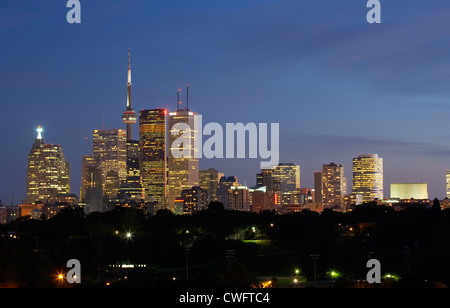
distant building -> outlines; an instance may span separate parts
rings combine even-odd
[[[115,199],[121,184],[127,178],[127,138],[126,131],[121,129],[111,129],[109,130],[103,129],[101,130],[94,130],[93,135],[93,154],[98,163],[98,168],[101,170],[103,191],[104,196],[109,199]]]
[[[217,201],[217,192],[219,185],[219,181],[224,175],[224,173],[222,173],[218,172],[218,170],[211,168],[212,169],[204,170],[200,170],[199,175],[199,186],[206,191],[207,191],[207,204],[208,204],[212,201]]]
[[[344,209],[347,213],[347,211],[351,211],[354,207],[362,204],[362,196],[358,194],[348,194],[344,196]]]
[[[196,138],[194,122],[195,117],[198,113],[193,112],[187,107],[182,109],[180,107],[174,112],[169,113],[168,123],[169,135],[168,172],[168,208],[172,210],[174,209],[174,200],[180,196],[181,192],[185,189],[189,189],[195,186],[199,186],[199,159],[195,157],[195,153],[199,150],[196,147]],[[179,148],[176,147],[177,143],[176,141],[183,133],[182,129],[175,131],[175,125],[181,126],[183,125],[188,127],[190,131],[189,144],[189,148],[183,148],[187,144],[181,143]],[[178,157],[173,155],[173,151],[187,151],[189,154]]]
[[[104,204],[103,183],[103,176],[102,171],[100,167],[100,163],[99,158],[93,155],[86,155],[82,157],[82,170],[81,175],[82,183],[80,191],[80,201],[86,204],[85,208],[85,212],[88,214],[92,212],[104,212],[105,208]]]
[[[139,120],[140,144],[140,174],[142,179],[142,183],[145,193],[145,201],[155,203],[156,210],[166,208],[167,204],[168,191],[167,180],[168,182],[167,173],[167,113],[167,109],[155,109],[151,110],[141,110]]]
[[[447,170],[446,173],[446,197],[450,199],[450,170]]]
[[[390,194],[390,199],[411,199],[428,200],[428,188],[427,184],[421,183],[417,184],[411,183],[394,183],[390,185],[391,196]]]
[[[44,205],[45,204],[23,204],[19,205],[19,215],[20,217],[24,217],[28,216],[32,218],[33,219],[38,219],[41,217],[42,213],[42,209]]]
[[[228,209],[229,189],[230,191],[231,187],[240,186],[239,182],[235,176],[231,176],[227,177],[226,176],[222,176],[219,181],[219,186],[217,192],[217,201],[223,204],[225,209]]]
[[[240,211],[244,211],[249,212],[251,207],[250,206],[250,192],[247,186],[233,186],[229,189],[228,198],[228,210]]]
[[[292,163],[280,163],[279,165],[274,167],[270,169],[265,169],[261,170],[260,179],[260,183],[262,186],[266,186],[268,191],[285,193],[288,192],[293,192],[297,191],[300,187],[300,166]]]
[[[178,200],[182,199],[184,203],[183,206],[183,214],[187,214],[190,215],[199,211],[207,209],[207,191],[199,187],[193,187],[190,189],[182,190],[181,197],[176,199]]]
[[[0,224],[7,224],[15,220],[19,217],[20,217],[20,214],[17,206],[5,205],[0,205]]]
[[[383,199],[383,159],[376,154],[360,154],[358,157],[353,159],[353,187],[352,193],[356,195],[362,195],[362,202],[369,202],[376,199],[380,200]]]
[[[315,196],[315,202],[320,203],[324,202],[323,201],[323,187],[322,172],[315,172],[314,174],[314,178]]]
[[[344,197],[347,191],[347,183],[346,179],[344,175],[344,169],[343,165],[339,165],[335,163],[332,163],[323,165],[322,180],[322,201],[324,208],[344,208]]]
[[[38,134],[28,156],[27,183],[27,196],[26,201],[31,204],[38,203],[46,203],[48,199],[62,193],[70,193],[70,165],[65,159],[61,145],[48,144],[44,143],[42,136],[43,129],[39,126],[37,130]]]

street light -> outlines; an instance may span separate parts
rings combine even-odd
[[[320,255],[321,254],[312,254],[310,255],[314,262],[314,282],[317,283],[317,278],[316,265],[316,261],[319,259]]]
[[[336,279],[340,277],[341,275],[340,273],[334,270],[331,270],[328,272],[328,276],[332,279]]]

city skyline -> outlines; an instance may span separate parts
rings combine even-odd
[[[387,198],[390,183],[428,183],[430,198],[445,198],[445,173],[450,167],[450,150],[443,125],[448,108],[446,101],[450,94],[447,86],[450,76],[445,70],[446,37],[449,33],[444,12],[449,5],[442,1],[432,1],[426,5],[416,1],[405,2],[411,9],[405,12],[401,3],[383,5],[384,19],[379,28],[366,24],[364,17],[365,5],[359,6],[346,1],[336,6],[337,11],[323,9],[310,1],[301,3],[265,1],[240,4],[241,12],[235,12],[236,1],[221,5],[204,2],[188,5],[175,1],[180,7],[173,12],[170,4],[158,6],[160,15],[150,12],[151,17],[136,12],[153,6],[138,1],[127,4],[112,1],[107,13],[100,5],[85,3],[83,9],[85,19],[78,29],[64,23],[54,6],[44,2],[27,6],[1,3],[3,13],[22,10],[23,19],[3,16],[1,35],[11,46],[0,51],[5,69],[0,94],[6,114],[14,115],[2,122],[3,140],[12,146],[13,151],[2,151],[0,199],[9,205],[13,189],[17,205],[26,196],[26,156],[35,137],[35,128],[42,124],[45,141],[62,145],[66,158],[71,164],[71,192],[79,195],[82,156],[90,153],[85,141],[95,129],[125,129],[120,117],[126,100],[125,84],[126,54],[130,47],[133,51],[133,105],[136,110],[162,108],[174,110],[176,89],[187,82],[191,84],[191,106],[209,122],[279,122],[281,127],[280,162],[293,163],[301,166],[302,187],[314,187],[314,171],[320,171],[323,164],[333,161],[344,166],[349,179],[353,158],[362,153],[376,153],[384,158],[384,191]],[[214,160],[200,159],[200,170],[214,168],[228,176],[236,176],[241,184],[255,185],[260,160]],[[112,39],[123,25],[131,35],[119,43]],[[42,46],[36,43],[42,39],[39,30],[55,35],[66,34],[58,40],[44,39]],[[170,12],[180,18],[174,25],[165,21]],[[118,20],[127,16],[136,16],[130,26]],[[146,28],[155,44],[142,42]],[[323,15],[318,21],[308,17],[307,11]],[[94,42],[93,38],[104,32],[104,41]],[[215,21],[208,17],[210,13],[221,18]],[[17,34],[24,38],[19,42],[12,39]],[[36,31],[29,31],[31,25],[36,26]],[[237,21],[228,27],[230,20]]]

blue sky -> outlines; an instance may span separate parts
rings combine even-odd
[[[9,204],[13,188],[18,201],[25,197],[27,155],[35,137],[35,128],[41,124],[45,130],[44,137],[47,142],[61,144],[72,168],[72,192],[79,194],[81,157],[91,151],[83,138],[92,136],[92,130],[99,128],[122,128],[121,115],[126,105],[126,77],[128,48],[132,48],[133,84],[133,103],[136,110],[163,107],[174,109],[176,105],[176,90],[190,82],[190,108],[202,114],[204,122],[280,123],[281,161],[301,164],[301,187],[313,187],[313,171],[319,171],[323,163],[335,162],[344,164],[346,175],[351,179],[351,161],[358,153],[378,153],[385,161],[385,196],[389,195],[389,184],[399,182],[425,182],[429,184],[430,197],[445,197],[445,170],[450,169],[450,132],[446,129],[450,108],[450,2],[442,0],[382,0],[382,24],[367,24],[366,0],[229,0],[225,1],[207,0],[107,0],[82,0],[82,24],[74,25],[66,23],[66,0],[0,0],[0,97],[3,119],[0,123],[3,145],[0,154],[0,199]],[[249,185],[254,185],[260,160],[201,160],[201,168],[215,167]]]

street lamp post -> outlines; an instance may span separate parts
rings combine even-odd
[[[192,244],[187,244],[185,245],[186,257],[186,278],[188,281],[189,277],[189,252],[192,246]]]
[[[320,256],[320,254],[311,254],[311,258],[313,259],[314,263],[314,282],[317,283],[317,277],[316,266],[316,262]]]

